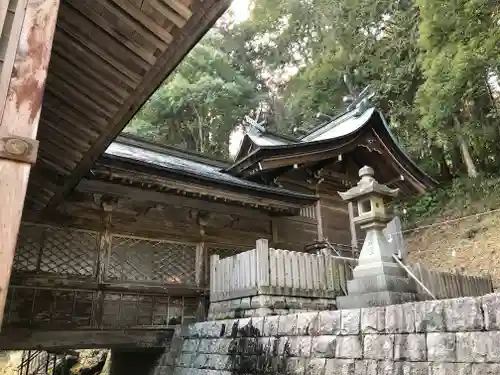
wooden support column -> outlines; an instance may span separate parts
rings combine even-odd
[[[317,223],[317,237],[318,241],[322,241],[324,240],[323,223],[321,209],[321,202],[322,201],[318,200],[315,205],[315,212]]]
[[[359,249],[358,248],[358,242],[357,238],[356,227],[354,221],[353,222],[354,216],[354,207],[352,202],[348,202],[348,210],[350,227],[351,237],[351,244],[353,256],[354,257],[355,250]]]
[[[204,269],[204,264],[206,263],[205,246],[204,242],[199,242],[196,247],[195,280],[196,284],[198,288],[204,288],[206,285],[206,279]]]
[[[207,276],[208,260],[208,256],[204,240],[205,234],[204,223],[202,219],[200,222],[200,217],[198,217],[198,223],[200,231],[200,242],[196,245],[195,264],[195,280],[196,286],[200,289],[207,289]],[[196,321],[202,321],[206,320],[208,313],[206,303],[206,296],[202,296],[198,302],[198,305],[196,313]]]
[[[323,178],[319,178],[316,183],[315,191],[318,198],[318,200],[315,204],[315,214],[317,222],[317,239],[318,241],[322,241],[325,239],[324,236],[323,220],[322,216],[321,207],[321,202],[320,185],[324,180]],[[317,172],[320,174],[321,172],[322,171]]]
[[[1,43],[6,42],[6,54],[1,56],[3,61],[0,74],[0,217],[0,325],[2,321],[10,275],[26,192],[31,163],[36,156],[37,143],[36,138],[45,83],[59,6],[59,0],[17,0],[13,22],[9,31],[3,30]],[[7,0],[1,0],[2,4]],[[3,28],[7,27],[5,22]]]
[[[98,256],[97,279],[99,284],[104,284],[106,275],[109,262],[112,242],[112,213],[116,203],[112,200],[102,200],[101,204],[103,216],[103,230],[100,236],[99,247],[98,252]]]
[[[116,202],[113,198],[110,199],[102,196],[101,201],[103,229],[99,237],[97,260],[96,277],[99,287],[101,287],[105,282],[110,257],[112,241],[112,215]],[[102,322],[104,302],[104,292],[99,288],[94,302],[93,317],[93,326],[96,328],[102,328]]]

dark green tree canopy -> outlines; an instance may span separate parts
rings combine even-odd
[[[128,131],[200,152],[227,157],[229,137],[234,130],[244,128],[243,116],[262,107],[268,128],[279,132],[291,134],[297,129],[305,130],[325,120],[316,114],[332,116],[346,108],[344,98],[370,84],[376,93],[377,105],[386,113],[395,134],[420,165],[443,181],[464,173],[473,178],[480,173],[495,173],[499,168],[500,136],[498,89],[500,54],[500,2],[488,0],[461,0],[451,1],[429,0],[253,0],[248,20],[232,25],[226,17],[199,44],[179,67],[174,75],[152,97],[128,127]],[[345,76],[351,84],[349,89],[344,81]]]

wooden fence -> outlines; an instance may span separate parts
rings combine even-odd
[[[252,250],[222,259],[217,255],[211,256],[210,289],[210,296],[211,302],[221,301],[260,294],[265,294],[320,298],[333,298],[347,293],[346,281],[352,278],[351,268],[347,262],[336,260],[332,256],[312,254],[269,248],[267,240],[258,240],[256,248]]]
[[[430,271],[420,264],[409,265],[411,271],[437,299],[444,299],[471,296],[482,296],[494,292],[491,276],[469,276],[456,273],[452,273],[436,271]],[[417,292],[425,299],[433,299],[419,286],[417,286]]]
[[[255,249],[222,259],[217,255],[211,255],[210,284],[210,298],[211,302],[221,301],[261,294],[319,298],[334,298],[339,295],[347,295],[347,281],[352,279],[352,270],[349,263],[324,254],[312,254],[269,248],[267,240],[258,240]],[[419,264],[408,266],[411,271],[437,299],[442,299],[472,296],[481,296],[493,292],[491,276],[469,276],[453,273],[431,271]],[[422,299],[432,299],[421,286],[415,286]]]

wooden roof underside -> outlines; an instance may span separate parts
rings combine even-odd
[[[190,50],[228,7],[231,0],[61,0],[38,133],[40,148],[37,163],[31,173],[25,207],[29,213],[40,212],[57,205],[88,171],[96,159],[101,155],[112,140],[117,136],[139,108],[172,71]]]

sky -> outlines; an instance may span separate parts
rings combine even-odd
[[[249,15],[249,12],[250,0],[233,0],[233,1],[230,8],[233,13],[235,22],[241,22],[247,19]]]

